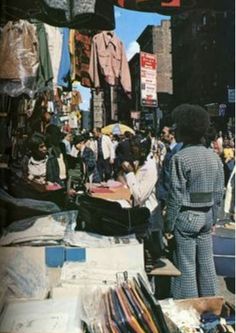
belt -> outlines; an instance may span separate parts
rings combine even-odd
[[[180,212],[188,211],[189,210],[193,211],[208,212],[212,207],[213,206],[207,207],[194,207],[186,206],[182,206],[180,210]]]

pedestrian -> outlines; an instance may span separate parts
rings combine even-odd
[[[223,156],[225,175],[225,185],[227,186],[228,181],[232,172],[234,168],[235,162],[235,155],[234,148],[231,146],[230,141],[228,138],[226,138],[223,143]]]
[[[64,139],[61,141],[63,142],[65,146],[66,154],[69,155],[71,154],[72,146],[73,137],[72,133],[65,133]]]
[[[126,161],[132,162],[131,145],[131,143],[132,133],[126,131],[124,132],[124,136],[119,142],[115,152],[116,154],[116,164],[117,174],[120,170],[120,167],[123,162]]]
[[[95,147],[97,162],[97,166],[100,177],[102,181],[104,180],[106,181],[111,178],[112,170],[112,166],[114,162],[115,155],[113,145],[111,139],[106,135],[102,134],[101,129],[101,128],[96,127],[98,128],[94,128],[93,133],[96,140],[96,149]]]
[[[49,156],[51,156],[55,158],[51,160],[56,162],[55,163],[51,163],[49,169],[48,168],[49,177],[53,179],[55,178],[55,176],[58,178],[57,182],[62,186],[66,186],[67,179],[68,173],[67,175],[68,169],[68,162],[66,156],[66,149],[64,144],[62,141],[63,138],[63,134],[58,126],[51,124],[46,128],[46,143],[48,150]]]
[[[95,154],[92,149],[87,146],[87,141],[91,140],[90,139],[89,134],[82,134],[84,135],[77,136],[74,140],[74,146],[77,151],[77,158],[79,154],[79,156],[82,160],[85,166],[85,168],[84,172],[86,175],[86,180],[95,183],[100,183],[101,181],[100,176],[98,172],[96,161],[96,157]]]
[[[183,104],[176,108],[173,112],[173,118],[176,124],[176,135],[177,141],[182,141],[183,145],[182,149],[172,157],[170,169],[170,188],[167,203],[167,214],[165,226],[166,238],[170,240],[173,236],[175,240],[174,258],[173,259],[176,266],[181,272],[181,276],[172,278],[171,289],[172,295],[174,299],[207,296],[213,296],[217,294],[216,274],[213,257],[211,229],[216,222],[218,210],[221,204],[224,190],[224,176],[222,163],[219,157],[210,149],[201,144],[204,136],[207,132],[209,125],[209,117],[207,112],[201,107],[197,105]]]

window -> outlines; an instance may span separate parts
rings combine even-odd
[[[207,16],[205,15],[203,15],[202,20],[202,24],[205,25],[207,24]]]

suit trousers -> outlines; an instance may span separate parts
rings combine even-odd
[[[207,212],[192,210],[187,210],[180,212],[177,218],[174,231],[175,241],[175,247],[173,255],[174,264],[181,272],[181,276],[172,278],[171,289],[172,295],[174,299],[201,297],[206,296],[213,296],[217,294],[217,282],[214,262],[213,257],[213,246],[212,242],[211,229],[213,221],[213,215],[211,207]]]

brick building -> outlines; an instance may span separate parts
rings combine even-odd
[[[172,69],[171,46],[171,39],[170,20],[162,20],[160,25],[156,26],[148,25],[137,39],[140,46],[140,50],[144,52],[155,54],[157,55],[157,89],[158,107],[161,109],[164,116],[170,112],[172,107],[172,95],[173,91],[172,84]],[[129,62],[132,80],[132,110],[136,111],[140,111],[140,123],[141,127],[153,127],[158,128],[160,125],[159,113],[156,108],[150,108],[141,106],[140,101],[140,71],[139,54],[136,54]]]

